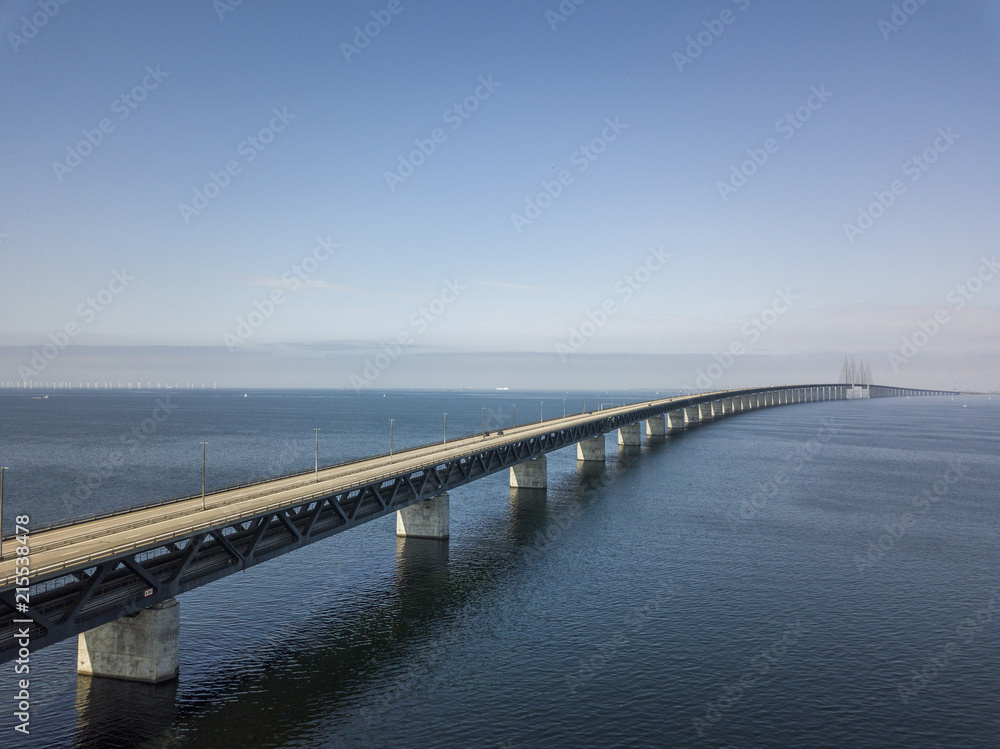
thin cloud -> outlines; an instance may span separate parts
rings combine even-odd
[[[483,286],[490,286],[520,290],[524,290],[544,292],[552,292],[552,289],[540,287],[514,284],[503,282],[489,281],[473,280],[471,283]]]
[[[336,284],[317,279],[308,279],[302,280],[295,278],[259,277],[250,280],[251,285],[280,289],[287,292],[298,291],[305,288],[325,289],[337,293],[352,293],[381,296],[409,301],[421,301],[404,295],[378,291],[372,291],[342,284]]]
[[[277,277],[258,277],[251,280],[252,285],[281,289],[285,291],[294,291],[303,288],[321,288],[343,293],[361,293],[360,289],[346,285],[334,284],[325,281],[314,279],[305,279]]]

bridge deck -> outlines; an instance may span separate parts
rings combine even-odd
[[[264,510],[296,505],[312,496],[321,496],[424,467],[428,468],[484,447],[482,434],[434,446],[427,446],[395,453],[392,457],[382,456],[320,470],[317,481],[312,472],[240,488],[206,494],[204,510],[201,496],[33,533],[30,539],[32,578],[85,562],[96,562],[130,548],[139,548],[174,538],[186,538],[199,529],[219,526],[258,514]],[[691,400],[688,395],[554,419],[507,429],[501,437],[492,432],[484,441],[490,448],[577,425],[594,422],[638,409]],[[3,560],[0,564],[0,590],[13,582],[15,539],[8,538],[3,544]]]

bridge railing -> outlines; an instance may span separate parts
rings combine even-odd
[[[133,512],[201,498],[201,492],[172,497],[105,511],[74,516],[65,519],[32,525],[32,534],[59,529],[86,522],[105,519]],[[443,444],[433,441],[393,451],[391,455],[387,452],[349,460],[318,467],[322,471],[341,468],[360,463],[381,459],[389,459],[410,452],[431,448]],[[265,477],[242,483],[225,485],[213,488],[209,494],[218,494],[287,479],[314,475],[315,470],[306,470],[293,472]],[[544,421],[555,421],[564,418],[600,413],[598,410],[569,415],[565,417],[557,417]],[[474,438],[480,434],[472,434],[453,439],[455,443]],[[12,532],[2,536],[1,540],[12,540],[16,534]],[[544,423],[544,422],[529,422],[521,426]]]
[[[33,534],[64,528],[86,522],[105,519],[134,512],[200,498],[201,493],[192,493],[101,512],[91,513],[32,526]],[[615,409],[644,408],[651,404],[680,399],[691,400],[691,405],[713,400],[722,397],[732,397],[780,390],[810,387],[840,387],[843,383],[808,385],[786,385],[681,394],[642,402],[611,407]],[[211,494],[217,494],[293,478],[311,476],[316,469],[293,472],[260,478],[247,482],[221,486],[212,489]],[[321,470],[338,469],[365,462],[382,459],[390,459],[396,456],[437,446],[442,444],[434,441],[388,453],[383,453],[326,465]],[[538,422],[529,422],[521,426],[541,425],[546,422],[588,415],[596,416],[609,409],[588,411]],[[477,433],[456,438],[453,443],[475,438]],[[9,533],[0,540],[12,540],[16,534]],[[266,492],[241,499],[263,496]],[[911,389],[915,392],[937,392]]]
[[[46,523],[32,524],[32,534],[55,530],[82,523],[109,518],[133,512],[201,498],[201,493],[197,492],[115,509],[96,513],[92,513]],[[294,478],[314,475],[315,469],[299,471],[265,477],[242,483],[226,485],[213,488],[206,496],[247,488],[262,484]],[[434,441],[394,451],[392,455],[383,453],[348,460],[319,467],[320,471],[335,469],[382,458],[396,457],[407,452],[430,448],[442,444]],[[14,539],[15,532],[3,535],[2,540]],[[477,436],[469,434],[468,436],[456,438],[454,443]],[[266,492],[250,497],[260,496]]]

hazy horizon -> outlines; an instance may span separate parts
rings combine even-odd
[[[141,383],[157,385],[232,388],[344,389],[353,391],[461,389],[562,390],[682,391],[790,384],[841,382],[844,357],[833,353],[773,355],[747,354],[729,359],[711,354],[646,354],[631,352],[611,354],[576,354],[562,362],[557,354],[538,352],[458,352],[409,350],[392,359],[376,346],[314,345],[310,346],[263,346],[231,354],[223,347],[74,347],[52,362],[39,378],[30,380],[35,388],[62,382],[76,388],[92,383]],[[997,389],[990,377],[975,374],[1000,364],[1000,357],[985,355],[960,359],[925,356],[916,358],[909,369],[895,373],[859,351],[857,365],[870,360],[874,384],[917,388],[993,392]],[[32,356],[33,348],[0,347],[0,369],[6,371]],[[23,387],[21,381],[0,380],[0,386]],[[553,371],[560,373],[559,383],[553,383]]]
[[[710,380],[719,385],[837,379],[845,355],[870,360],[875,381],[917,387],[1000,388],[1000,270],[995,181],[1000,168],[999,7],[990,2],[905,4],[852,0],[831,6],[736,0],[694,4],[492,3],[162,4],[90,6],[19,0],[0,6],[4,90],[11,105],[0,112],[0,167],[8,177],[0,186],[0,382],[135,380],[217,381],[241,387],[431,387],[684,387],[715,362],[733,360]],[[363,372],[378,356],[388,363],[372,381]]]

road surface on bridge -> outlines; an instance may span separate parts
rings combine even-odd
[[[204,500],[198,496],[45,530],[30,534],[31,578],[87,561],[98,562],[128,548],[139,548],[161,544],[172,538],[187,538],[196,530],[224,525],[263,511],[295,505],[312,496],[322,497],[383,478],[388,479],[401,473],[432,467],[448,459],[475,452],[480,444],[494,447],[580,424],[599,420],[635,409],[687,400],[693,396],[677,396],[548,420],[505,429],[502,436],[493,431],[485,439],[479,434],[436,445],[426,446],[361,460],[320,470],[316,479],[312,472],[206,494]],[[10,538],[4,543],[0,573],[0,588],[10,585],[14,577],[16,539]],[[717,395],[726,391],[698,393],[698,397]]]

